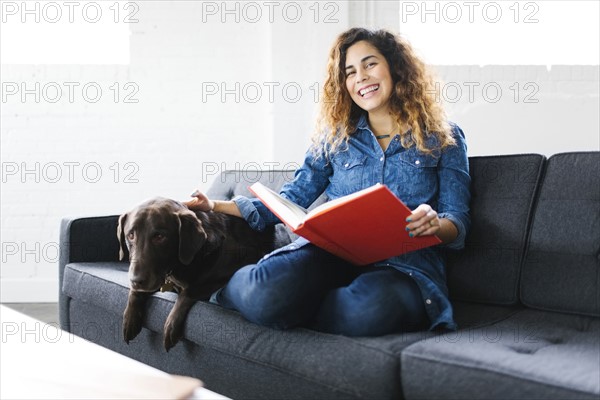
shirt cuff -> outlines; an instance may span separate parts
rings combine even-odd
[[[457,236],[452,242],[444,244],[443,246],[450,249],[459,250],[464,248],[466,235],[466,230],[464,224],[456,217],[452,214],[448,213],[439,213],[438,216],[440,218],[444,218],[450,220],[455,226],[457,228],[458,234]]]
[[[232,200],[238,207],[242,216],[247,222],[251,228],[255,230],[260,231],[264,230],[266,226],[265,222],[258,211],[254,203],[249,197],[242,196],[237,195]]]

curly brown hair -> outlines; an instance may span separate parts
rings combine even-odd
[[[354,103],[346,88],[346,76],[345,67],[347,51],[354,44],[360,41],[366,41],[377,49],[385,58],[389,66],[394,88],[389,101],[390,113],[395,116],[398,126],[409,125],[412,131],[411,135],[401,135],[401,142],[405,149],[415,145],[419,151],[429,154],[434,150],[438,150],[455,143],[442,106],[435,100],[433,76],[422,61],[417,57],[409,43],[399,36],[383,29],[374,31],[363,28],[352,28],[340,34],[331,48],[327,65],[327,72],[320,103],[320,112],[316,131],[312,138],[314,153],[332,153],[355,132],[360,116],[366,112]],[[437,137],[438,149],[431,149],[426,146],[426,138],[432,135]]]

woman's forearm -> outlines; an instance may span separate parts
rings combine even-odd
[[[218,212],[238,217],[242,218],[242,215],[237,205],[234,201],[213,200],[214,206],[212,210],[214,212]]]

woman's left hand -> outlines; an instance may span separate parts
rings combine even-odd
[[[411,237],[419,236],[432,235],[436,234],[440,229],[440,219],[436,211],[428,204],[422,204],[418,206],[406,220],[407,224],[406,229]]]

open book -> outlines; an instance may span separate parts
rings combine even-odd
[[[412,211],[384,185],[378,184],[346,196],[324,203],[309,212],[258,182],[250,186],[250,191],[258,198],[283,222],[295,233],[307,239],[318,246],[357,265],[365,265],[391,257],[441,243],[440,239],[433,235],[410,238],[406,229],[406,219]]]

